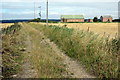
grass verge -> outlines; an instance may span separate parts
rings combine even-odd
[[[21,26],[16,23],[15,24],[9,27],[5,28],[1,30],[2,34],[1,32],[2,40],[2,74],[3,78],[11,78],[14,76],[12,75],[16,75],[21,69],[22,57],[22,49],[25,47],[23,42],[24,38],[24,36],[22,34],[21,30]]]

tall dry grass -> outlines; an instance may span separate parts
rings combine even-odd
[[[57,26],[62,27],[66,25],[66,27],[76,29],[83,30],[87,31],[89,27],[89,31],[91,31],[100,35],[101,36],[105,35],[106,36],[110,35],[111,38],[115,37],[116,34],[118,34],[118,29],[119,23],[49,23],[49,25],[51,25],[55,26],[53,25]],[[35,23],[37,24],[41,24],[45,25],[47,23]]]
[[[98,37],[100,36],[93,33],[94,32],[89,32],[81,30],[77,30],[71,29],[65,27],[51,26],[46,27],[46,26],[35,24],[31,23],[33,24],[29,24],[38,30],[42,32],[52,41],[56,43],[66,54],[72,58],[74,58],[84,65],[87,69],[89,71],[94,74],[100,78],[117,78],[119,74],[118,65],[119,54],[120,46],[120,40],[116,39],[109,39],[109,37]]]
[[[23,37],[21,30],[20,32],[21,26],[17,24],[13,24],[15,25],[11,25],[10,27],[4,28],[1,30],[2,44],[2,51],[1,49],[2,53],[2,74],[3,78],[12,78],[14,74],[15,76],[21,69],[22,60],[23,56],[22,53],[23,53],[20,49],[24,48],[25,47],[23,42],[24,38],[24,35]]]
[[[66,66],[63,62],[63,58],[61,58],[60,55],[59,57],[57,53],[59,53],[54,49],[52,48],[49,42],[49,38],[48,40],[40,31],[33,28],[27,24],[23,24],[25,29],[26,34],[28,35],[31,42],[32,43],[28,46],[31,46],[31,49],[28,57],[33,67],[37,72],[38,79],[39,78],[64,78],[70,76],[68,73],[68,71],[66,71]]]

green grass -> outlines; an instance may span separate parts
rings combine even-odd
[[[64,64],[63,63],[63,59],[59,56],[57,54],[56,50],[50,46],[50,44],[46,41],[44,40],[48,39],[37,30],[26,24],[22,24],[26,27],[24,27],[26,31],[26,34],[29,35],[31,43],[31,46],[32,48],[29,54],[31,56],[29,57],[30,56],[26,57],[29,58],[30,62],[31,62],[33,67],[37,72],[37,77],[40,78],[64,78],[70,76],[67,74],[67,76],[63,75],[67,73],[66,68],[65,70],[66,65]]]
[[[83,31],[81,30],[77,31],[73,29],[65,28],[54,26],[48,26],[48,27],[36,24],[31,23],[29,24],[38,30],[42,32],[52,41],[56,43],[66,54],[72,58],[74,58],[84,65],[86,66],[87,70],[94,74],[100,78],[104,78],[102,77],[109,78],[117,78],[119,74],[118,67],[118,60],[119,56],[118,52],[120,49],[120,41],[116,39],[109,40],[111,39],[104,37],[99,37],[99,35],[96,35],[92,32]]]
[[[56,54],[56,52],[52,49],[50,45],[46,43],[44,44],[43,42],[42,44],[39,42],[44,41],[42,40],[47,38],[42,35],[41,35],[39,31],[35,31],[33,28],[29,28],[26,24],[25,27],[19,24],[15,23],[15,24],[5,29],[3,29],[1,30],[2,42],[2,74],[3,78],[13,78],[13,75],[17,75],[22,72],[23,68],[22,70],[23,61],[24,62],[27,60],[24,58],[28,58],[26,59],[31,62],[30,69],[32,69],[36,71],[37,73],[37,75],[34,75],[38,78],[59,78],[68,77],[69,75],[65,68],[66,65],[62,63],[62,58]],[[24,48],[27,48],[27,46],[31,46],[31,50],[27,51],[29,52],[23,51]],[[27,41],[26,40],[30,39],[30,44],[25,42]],[[68,75],[63,75],[66,74]],[[29,35],[29,38],[28,37]]]
[[[13,74],[14,75],[16,74],[21,70],[22,56],[22,50],[21,52],[20,48],[24,48],[25,47],[22,40],[24,40],[24,38],[22,34],[21,34],[22,32],[20,31],[21,27],[21,26],[16,23],[15,24],[5,29],[0,30],[2,31],[1,37],[2,35],[2,74],[3,78],[11,78]]]
[[[64,28],[55,26],[48,26],[48,27],[36,24],[30,23],[29,24],[31,27],[32,25],[32,28],[27,25],[24,26],[26,26],[25,29],[21,28],[21,26],[17,24],[11,25],[13,26],[6,28],[8,29],[3,29],[1,30],[2,34],[1,33],[2,39],[2,55],[3,71],[2,73],[4,78],[13,77],[11,76],[18,73],[22,70],[21,68],[23,57],[23,51],[20,50],[23,48],[25,48],[24,41],[26,37],[25,35],[29,35],[30,36],[30,40],[32,44],[31,47],[32,47],[32,51],[30,53],[26,54],[26,57],[29,58],[30,61],[36,70],[39,78],[59,78],[66,77],[62,75],[66,73],[65,66],[66,65],[62,64],[62,58],[55,54],[57,53],[51,48],[52,47],[48,44],[41,43],[42,40],[47,38],[40,34],[40,32],[42,32],[52,41],[56,43],[65,53],[66,54],[72,58],[76,59],[77,60],[82,64],[86,66],[86,69],[97,76],[101,78],[105,77],[108,78],[115,78],[119,76],[118,66],[118,62],[119,56],[118,52],[120,49],[120,41],[116,39],[109,40],[111,39],[104,37],[99,37],[99,35],[96,35],[92,32],[90,32],[79,30],[70,29],[65,27]]]

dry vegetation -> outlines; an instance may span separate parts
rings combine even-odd
[[[89,27],[89,31],[93,31],[93,32],[101,35],[101,36],[105,35],[106,36],[111,36],[109,37],[114,38],[118,33],[118,23],[49,23],[49,25],[54,25],[59,26],[63,27],[61,26],[68,25],[65,27],[72,28],[82,30],[83,30],[87,31]],[[39,24],[44,24],[45,26],[45,23],[41,23]]]
[[[21,68],[22,61],[23,57],[27,57],[32,64],[31,65],[37,72],[37,77],[42,78],[51,78],[68,77],[69,75],[65,68],[67,66],[63,64],[63,59],[58,55],[56,53],[52,47],[47,43],[45,42],[47,37],[53,42],[57,44],[61,50],[65,52],[65,54],[72,58],[77,60],[78,61],[83,65],[85,65],[85,67],[89,72],[94,74],[98,77],[102,78],[106,77],[107,78],[116,78],[119,76],[118,67],[119,52],[120,48],[120,41],[116,39],[111,40],[107,37],[103,37],[101,38],[97,35],[93,33],[97,33],[101,35],[105,35],[110,34],[111,37],[114,37],[117,32],[118,23],[58,23],[50,23],[48,27],[42,25],[40,25],[45,23],[30,23],[28,24],[22,24],[21,23],[22,27],[20,25],[16,24],[6,29],[2,29],[3,33],[2,31],[3,43],[2,41],[3,47],[2,55],[3,59],[3,76],[6,77],[11,77],[11,75],[17,74]],[[27,56],[22,54],[24,53],[20,50],[26,47],[24,43],[25,39],[23,38],[27,38],[26,35],[29,36],[29,40],[32,44],[28,43],[31,48],[30,49]],[[12,24],[2,24],[4,27],[12,25]],[[88,26],[90,30],[88,32]],[[43,36],[43,32],[44,34],[46,36]],[[66,27],[63,25],[67,25]],[[63,74],[67,74],[66,76]],[[90,31],[94,31],[92,32],[90,32]],[[52,25],[57,25],[55,26]]]
[[[85,23],[81,24],[68,24],[69,29],[70,28],[72,28],[83,30],[88,30],[89,27],[89,30],[94,32],[95,33],[102,35],[104,35],[105,33],[106,36],[109,35],[112,37],[116,36],[116,35],[118,32],[118,23],[88,23],[84,24]],[[73,27],[73,26],[74,26],[75,27]]]
[[[17,24],[13,25],[10,27],[8,27],[5,29],[0,30],[2,31],[1,37],[2,35],[2,75],[4,78],[13,77],[11,76],[17,74],[17,72],[19,72],[21,70],[22,56],[23,58],[21,49],[24,48],[24,42],[23,44],[24,37],[23,33],[22,35],[20,28],[21,30],[21,26]]]
[[[53,25],[46,27],[41,25],[35,24],[29,24],[31,25],[38,30],[39,30],[45,34],[50,40],[56,43],[66,54],[72,58],[73,58],[79,61],[84,65],[85,65],[88,70],[89,71],[90,71],[100,78],[105,78],[103,77],[110,78],[117,78],[119,74],[118,69],[118,63],[119,53],[118,55],[120,48],[120,41],[117,39],[109,39],[109,37],[100,37],[97,35],[93,33],[95,32],[90,32],[82,30],[70,29],[66,27],[62,27],[62,28],[57,26],[53,26]],[[97,25],[96,26],[97,28]]]
[[[71,76],[71,73],[67,72],[65,68],[66,64],[63,64],[63,58],[59,56],[55,53],[58,53],[47,43],[46,38],[45,36],[44,36],[38,31],[30,26],[27,25],[21,26],[17,24],[16,24],[9,27],[5,28],[0,31],[2,31],[2,35],[1,33],[3,39],[2,44],[2,62],[3,64],[2,69],[2,74],[3,78],[23,78],[58,78],[67,77]],[[25,64],[26,62],[26,60],[28,60],[30,63]],[[33,70],[35,70],[35,75],[33,71]],[[23,68],[24,64],[26,66]],[[31,73],[32,71],[33,73],[33,74]],[[27,59],[25,59],[26,57]],[[29,65],[29,69],[28,67]],[[28,69],[30,70],[27,70]]]
[[[5,28],[9,27],[15,23],[0,23],[0,28]]]
[[[37,72],[37,78],[60,78],[64,77],[63,78],[67,76],[67,77],[70,75],[63,75],[67,73],[66,69],[65,68],[65,64],[62,63],[63,59],[55,53],[58,53],[49,45],[48,40],[46,42],[46,37],[41,33],[37,30],[31,27],[31,25],[24,24],[23,26],[24,26],[26,34],[30,36],[29,37],[31,42],[32,43],[28,45],[31,46],[31,50],[29,54],[30,59],[29,59],[33,66],[33,68],[35,68]]]

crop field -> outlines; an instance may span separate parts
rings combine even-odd
[[[66,24],[66,27],[71,28],[82,30],[88,31],[88,30],[100,35],[101,36],[110,36],[112,38],[116,37],[118,33],[118,23],[49,23],[49,25],[53,25],[61,27],[65,27]],[[0,23],[0,28],[5,28],[10,26],[14,24],[12,23]],[[41,24],[45,25],[47,23],[35,23],[37,24]]]
[[[6,28],[14,24],[15,23],[0,23],[0,28]]]
[[[98,34],[102,36],[104,35],[105,36],[111,36],[109,37],[114,38],[118,33],[118,23],[49,23],[49,25],[54,25],[64,27],[66,24],[66,27],[71,28],[82,30],[88,31],[86,30],[88,30]],[[46,24],[44,23],[39,23],[42,24]]]

